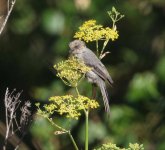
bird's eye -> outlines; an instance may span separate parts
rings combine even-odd
[[[80,47],[77,45],[76,44],[74,48],[77,49]]]

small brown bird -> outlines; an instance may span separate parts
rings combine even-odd
[[[111,85],[113,82],[113,81],[107,70],[100,60],[98,58],[91,50],[87,48],[84,42],[80,40],[75,40],[69,43],[70,50],[70,55],[71,55],[75,56],[78,60],[83,61],[85,65],[91,67],[92,69],[92,70],[86,73],[85,76],[87,79],[87,80],[93,84],[95,84],[100,88],[102,95],[104,103],[105,109],[106,112],[110,112],[109,102],[108,97],[108,93],[106,88],[105,81],[109,81],[107,82]]]

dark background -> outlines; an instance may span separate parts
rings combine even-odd
[[[130,142],[135,143],[143,143],[147,150],[165,150],[165,52],[165,0],[129,0],[125,1],[95,0],[59,0],[47,0],[43,1],[25,0],[23,1],[17,1],[5,28],[0,38],[0,103],[1,107],[0,118],[1,122],[4,122],[4,107],[3,102],[5,91],[8,86],[11,91],[15,87],[18,92],[23,90],[21,98],[22,102],[28,100],[32,102],[33,119],[29,128],[28,132],[23,141],[28,149],[56,150],[63,149],[73,149],[72,144],[67,135],[61,135],[57,136],[52,133],[56,130],[45,120],[35,115],[35,108],[34,103],[38,101],[42,103],[47,102],[49,97],[55,95],[62,95],[73,91],[65,86],[60,79],[55,76],[49,66],[67,58],[68,54],[68,43],[73,40],[73,36],[83,22],[90,19],[96,19],[99,24],[112,27],[112,23],[106,12],[110,10],[113,6],[125,16],[117,25],[119,32],[119,39],[114,42],[110,42],[106,49],[111,52],[103,61],[110,73],[114,81],[113,87],[108,87],[110,97],[111,117],[107,119],[100,96],[100,92],[98,92],[98,97],[101,107],[96,111],[92,112],[90,118],[89,135],[90,149],[109,141],[117,144],[122,147],[127,147]],[[84,136],[83,130],[84,126],[84,116],[78,121],[71,121],[71,126],[73,135],[81,148],[83,148]],[[90,95],[91,86],[84,81],[79,88],[83,94]],[[55,116],[57,121],[64,125],[69,123],[59,117]],[[89,43],[88,45],[91,49],[95,49],[95,43]],[[1,134],[0,143],[4,142]]]

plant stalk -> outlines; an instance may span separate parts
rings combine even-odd
[[[85,110],[85,150],[88,150],[88,128],[89,124],[88,120],[89,110]]]
[[[72,136],[70,131],[68,131],[69,136],[74,146],[75,150],[79,150],[77,145],[73,137],[74,136]]]
[[[77,95],[79,96],[80,95],[78,90],[77,86],[75,87]]]

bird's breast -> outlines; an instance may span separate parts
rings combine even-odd
[[[88,82],[93,83],[97,83],[98,76],[96,75],[98,74],[96,74],[91,70],[92,71],[88,71],[85,76],[86,76],[86,77],[88,81]]]

